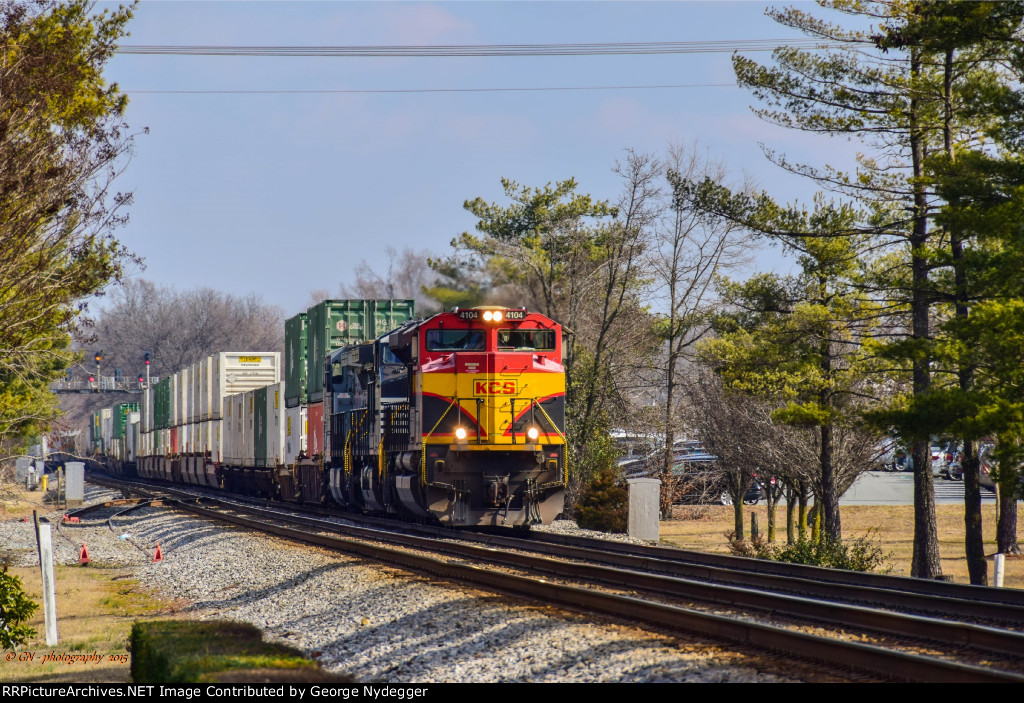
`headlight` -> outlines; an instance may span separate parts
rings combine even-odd
[[[500,311],[494,311],[493,316],[493,321],[497,322],[502,320],[502,312]]]
[[[461,427],[456,429],[455,434],[456,438],[460,441],[466,439],[467,433],[465,429]]]
[[[530,427],[527,431],[527,435],[530,440],[536,440],[539,435],[539,430],[535,427]]]
[[[483,319],[486,321],[491,321],[493,317],[493,313],[490,311],[485,311],[483,314]]]

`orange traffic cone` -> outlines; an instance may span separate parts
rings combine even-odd
[[[153,559],[153,563],[155,563],[163,561],[162,551],[158,542],[156,545],[154,556]]]
[[[82,566],[91,562],[88,553],[85,543],[82,543],[79,562]]]

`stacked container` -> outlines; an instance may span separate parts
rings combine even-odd
[[[325,372],[324,361],[328,353],[338,348],[373,340],[415,316],[415,304],[413,300],[377,300],[326,300],[308,309],[306,315],[306,394],[308,398],[305,427],[307,431],[306,437],[298,440],[300,446],[304,444],[307,456],[312,457],[324,452],[325,422],[329,422],[329,417],[325,417],[323,406]],[[297,396],[298,385],[287,390],[287,398],[292,399]],[[291,347],[286,325],[286,350]],[[296,343],[294,349],[301,346]]]
[[[307,312],[307,390],[310,403],[322,401],[323,395],[324,370],[323,362],[328,352],[346,346],[371,340],[397,327],[415,315],[415,304],[413,300],[326,300],[310,308]]]
[[[308,401],[307,388],[307,313],[301,313],[285,321],[285,370],[284,379],[286,383],[285,406],[289,408],[305,405]]]

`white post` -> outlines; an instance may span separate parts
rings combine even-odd
[[[40,555],[44,608],[44,618],[47,646],[54,646],[58,643],[55,586],[51,532],[51,525],[37,525]]]
[[[994,558],[994,587],[1003,587],[1004,574],[1005,556],[1003,553],[997,553]]]
[[[661,480],[652,478],[627,479],[629,504],[628,511],[628,535],[649,542],[657,543],[659,539],[660,490]]]

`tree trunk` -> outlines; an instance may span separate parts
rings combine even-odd
[[[842,538],[840,514],[835,479],[833,461],[833,426],[824,425],[820,428],[821,442],[820,458],[822,477],[821,516],[824,533],[830,540],[839,543]]]
[[[798,530],[800,539],[804,539],[807,537],[808,525],[808,513],[809,491],[808,487],[805,481],[801,481],[799,485],[798,504],[799,509]]]
[[[767,514],[767,541],[772,544],[775,540],[775,529],[776,525],[775,510],[778,500],[781,496],[781,490],[771,483],[770,478],[765,489]]]
[[[937,536],[937,521],[935,509],[933,480],[931,464],[930,443],[926,441],[917,441],[913,446],[915,523],[911,575],[918,578],[935,579],[942,575]]]
[[[916,92],[910,102],[909,122],[911,151],[914,177],[914,223],[911,237],[912,293],[911,306],[912,338],[921,344],[930,340],[929,313],[932,301],[929,278],[930,261],[927,248],[928,230],[928,202],[922,178],[924,174],[924,136],[921,125],[920,104]],[[911,575],[919,578],[932,579],[942,575],[939,552],[929,445],[928,440],[917,440],[914,445],[914,499],[915,513]],[[913,394],[919,399],[930,390],[930,360],[919,355],[913,359]],[[921,77],[922,62],[920,49],[915,47],[911,49],[911,76],[915,83]]]
[[[743,505],[742,500],[734,500],[733,504],[734,516],[735,540],[744,540],[744,534]]]
[[[786,496],[787,504],[786,508],[787,520],[787,543],[792,544],[796,542],[796,524],[797,492],[794,486],[787,484],[786,491]]]
[[[961,465],[964,483],[965,527],[965,552],[970,582],[974,585],[987,585],[987,563],[984,552],[979,475],[978,444],[965,438],[961,460]],[[954,270],[955,294],[955,313],[957,318],[964,319],[969,316],[968,295],[968,284],[965,266],[962,233],[955,228],[950,233],[950,244]],[[952,130],[953,113],[952,94],[954,59],[954,49],[946,50],[944,65],[944,115],[943,132],[945,152],[951,163],[955,160]],[[969,360],[959,359],[958,379],[961,390],[970,391],[974,384],[974,368]]]
[[[1021,554],[1021,550],[1017,540],[1017,493],[1014,489],[1011,480],[1001,484],[998,494],[999,512],[997,527],[997,548],[999,553],[1006,554]]]
[[[985,554],[983,538],[981,506],[980,465],[976,442],[965,441],[961,460],[961,464],[965,495],[965,550],[970,582],[973,585],[987,585],[988,566]]]

